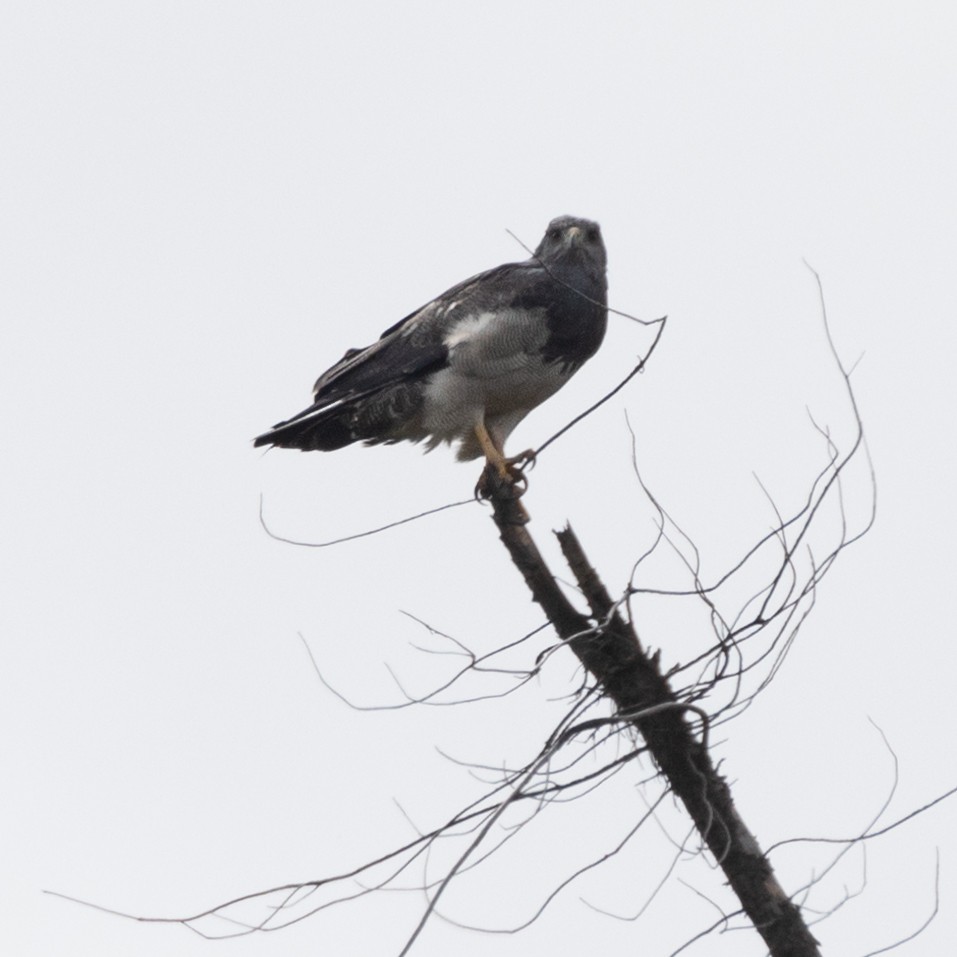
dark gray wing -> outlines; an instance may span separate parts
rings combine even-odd
[[[454,286],[435,299],[385,330],[379,340],[365,348],[348,350],[342,358],[319,377],[314,386],[314,403],[294,416],[278,423],[254,440],[254,445],[297,443],[299,434],[305,426],[328,420],[328,413],[343,404],[351,405],[400,385],[423,379],[447,365],[449,352],[445,339],[455,323],[469,316],[510,301],[516,290],[515,278],[527,271],[541,270],[537,263],[517,263],[503,265],[479,274]],[[519,281],[517,285],[524,288],[527,283]]]
[[[436,371],[446,364],[449,354],[444,340],[457,322],[479,312],[509,305],[518,287],[526,284],[516,280],[524,272],[540,269],[536,262],[506,264],[483,272],[454,286],[385,330],[377,341],[365,349],[350,349],[341,360],[321,375],[314,385],[313,394],[317,405],[353,397]],[[456,307],[454,314],[449,311],[452,306]]]

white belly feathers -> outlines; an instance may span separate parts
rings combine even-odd
[[[482,421],[501,444],[529,411],[556,392],[570,376],[561,371],[561,363],[544,363],[540,353],[548,332],[543,309],[535,312],[482,313],[462,320],[449,331],[444,340],[450,351],[448,365],[433,375],[423,394],[424,402],[419,422],[424,431],[431,436],[430,445],[462,439],[459,458],[473,458],[482,453],[474,440],[470,441],[474,427]]]

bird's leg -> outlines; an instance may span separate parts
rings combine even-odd
[[[495,442],[484,423],[480,422],[475,428],[475,434],[490,468],[494,469],[500,479],[513,484],[524,479],[522,468],[516,463],[526,463],[534,460],[534,453],[531,449],[514,457],[506,457],[503,451]]]
[[[510,497],[518,498],[526,491],[527,483],[523,470],[517,463],[528,463],[534,461],[534,452],[530,450],[509,459],[494,441],[483,421],[475,426],[475,434],[486,459],[486,464],[474,491],[477,498],[488,498],[497,492],[507,491]],[[522,509],[523,513],[527,521],[527,513]]]
[[[503,451],[495,442],[484,423],[480,422],[474,429],[476,437],[489,465],[494,468],[502,480],[515,482],[524,480],[523,469],[534,464],[536,456],[534,449],[528,449],[518,455],[506,457]]]

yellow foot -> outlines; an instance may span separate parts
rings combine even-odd
[[[502,493],[508,490],[509,497],[519,498],[527,491],[528,482],[523,466],[517,463],[534,463],[534,454],[530,451],[519,456],[487,462],[475,488],[476,498],[488,498],[496,492]]]
[[[476,424],[474,431],[476,439],[486,458],[486,465],[475,489],[475,498],[486,499],[495,497],[517,499],[527,490],[527,480],[524,473],[524,469],[535,462],[535,452],[530,449],[516,456],[506,457],[502,449],[501,442],[494,440],[483,421]],[[524,521],[528,521],[527,512],[518,505]]]
[[[527,486],[527,480],[524,475],[526,469],[533,468],[536,463],[536,454],[534,449],[528,449],[519,454],[502,459],[501,467],[507,470],[510,475],[516,480],[521,479]]]
[[[497,465],[489,462],[485,466],[475,487],[474,495],[477,500],[496,499],[499,504],[504,499],[510,499],[513,512],[512,520],[525,525],[531,518],[519,499],[526,491],[526,480],[521,470],[511,465],[502,473]]]
[[[527,488],[527,479],[522,469],[518,467],[508,460],[500,463],[487,462],[480,476],[475,488],[475,498],[488,498],[495,494],[505,494],[513,499],[523,496]]]

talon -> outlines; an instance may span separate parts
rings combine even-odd
[[[508,469],[508,479],[513,491],[513,497],[518,498],[526,493],[528,486],[528,480],[523,470],[519,467],[509,464]]]
[[[474,493],[476,500],[482,500],[511,498],[512,520],[520,524],[527,524],[530,520],[530,515],[520,501],[526,490],[525,477],[520,471],[511,467],[502,474],[497,466],[497,463],[487,462],[475,487]]]
[[[474,497],[477,501],[486,500],[490,497],[491,492],[488,474],[488,466],[486,466],[480,475],[474,489]]]
[[[504,469],[500,469],[497,463],[487,462],[476,484],[474,492],[476,499],[487,499],[496,494],[505,494],[514,499],[520,498],[527,489],[527,479],[521,471],[510,466]]]
[[[535,451],[530,449],[516,456],[506,457],[501,447],[501,442],[496,441],[482,422],[475,426],[475,435],[486,458],[486,465],[476,485],[474,494],[477,499],[488,499],[496,495],[507,496],[516,501],[527,491],[528,481],[523,469],[535,464]],[[521,504],[516,504],[525,523],[529,520],[528,514]]]
[[[525,469],[533,469],[537,462],[536,450],[530,448],[517,455],[509,457],[504,460],[508,466],[513,467],[520,473],[524,473]]]

